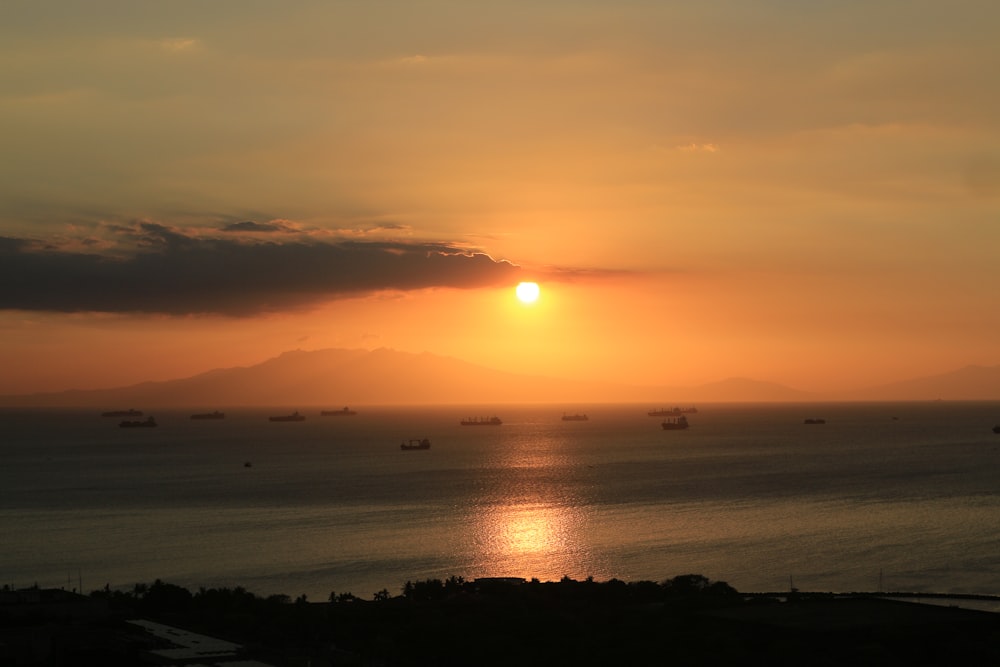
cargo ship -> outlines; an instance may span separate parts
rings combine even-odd
[[[122,428],[130,428],[155,427],[158,425],[152,416],[149,416],[146,420],[140,421],[131,421],[127,420],[120,422],[119,426]]]
[[[353,416],[357,414],[355,410],[351,410],[347,407],[345,407],[340,410],[324,410],[320,412],[321,416]]]
[[[674,418],[668,418],[663,421],[661,425],[664,430],[681,430],[689,428],[689,424],[685,416],[682,415]]]
[[[289,415],[273,416],[269,417],[269,421],[276,422],[299,422],[305,420],[305,416],[300,414],[296,411]]]
[[[143,416],[143,412],[138,410],[130,409],[128,410],[119,410],[103,412],[100,416],[104,417],[138,417]]]
[[[470,418],[462,420],[460,424],[464,426],[471,426],[488,425],[495,426],[500,425],[503,423],[498,417],[494,416],[490,418],[479,417],[481,418]]]
[[[190,419],[197,420],[216,420],[225,418],[225,414],[219,411],[214,411],[210,413],[198,413],[190,415]]]
[[[421,439],[411,439],[408,444],[405,442],[400,444],[401,450],[423,450],[430,449],[431,444],[428,438]]]
[[[675,416],[685,414],[693,414],[698,412],[697,408],[693,407],[685,408],[675,407],[671,409],[661,409],[649,411],[648,416],[654,417]]]

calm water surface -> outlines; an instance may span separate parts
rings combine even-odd
[[[859,591],[883,590],[1000,594],[1000,437],[990,430],[1000,419],[1000,403],[902,403],[898,404],[700,405],[688,431],[664,432],[644,405],[457,407],[359,407],[357,417],[320,417],[318,406],[300,423],[271,423],[266,416],[290,410],[228,409],[225,421],[191,421],[188,411],[152,411],[160,425],[157,429],[123,429],[94,411],[0,411],[0,535],[0,584],[124,589],[157,578],[188,587],[241,585],[258,594],[282,593],[324,601],[331,591],[368,597],[383,587],[396,594],[407,580],[458,575],[654,580],[696,572],[746,591],[816,590]],[[505,421],[500,427],[462,427],[462,417],[497,415]],[[402,452],[400,441],[430,437],[431,450]],[[589,413],[587,422],[562,422],[563,411]],[[826,418],[826,425],[803,425],[811,417]]]

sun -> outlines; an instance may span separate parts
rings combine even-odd
[[[537,301],[540,295],[540,289],[537,283],[531,282],[520,282],[516,288],[516,296],[523,304],[531,304]]]

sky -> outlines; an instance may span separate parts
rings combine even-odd
[[[292,349],[352,348],[430,352],[518,373],[646,385],[690,386],[738,376],[770,381],[809,391],[849,389],[1000,362],[1000,4],[990,0],[733,0],[297,1],[11,0],[0,12],[0,394],[111,387],[254,364]],[[516,301],[513,286],[524,280],[539,282],[542,298],[530,306]]]

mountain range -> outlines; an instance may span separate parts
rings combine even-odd
[[[335,349],[287,352],[252,366],[213,370],[187,378],[99,390],[74,390],[54,393],[0,396],[0,407],[132,407],[310,406],[442,404],[647,402],[660,407],[700,402],[780,402],[838,400],[1000,400],[1000,367],[971,366],[943,375],[913,379],[836,396],[814,394],[771,383],[737,377],[694,387],[635,386],[589,381],[577,381],[511,373],[428,353],[414,354],[382,348],[370,351]]]

